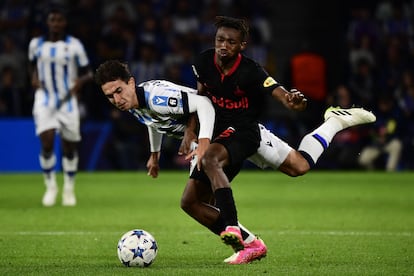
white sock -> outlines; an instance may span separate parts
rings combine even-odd
[[[340,122],[334,118],[330,118],[309,134],[305,135],[301,142],[299,146],[298,151],[302,151],[307,153],[311,157],[315,164],[321,155],[328,147],[333,138],[338,132],[342,130],[342,126]]]
[[[238,223],[239,228],[248,234],[248,236],[245,240],[244,238],[244,243],[248,244],[249,243],[250,243],[256,239],[256,236],[253,234],[239,222]]]
[[[56,161],[56,157],[53,153],[49,158],[46,159],[43,155],[39,155],[39,159],[40,165],[43,171],[44,178],[44,182],[46,186],[47,189],[53,188],[57,188],[55,170]]]
[[[64,173],[64,190],[74,190],[75,180],[75,175],[77,171],[78,164],[78,160],[79,160],[77,155],[75,155],[74,158],[70,159],[64,156],[62,159],[62,165]]]

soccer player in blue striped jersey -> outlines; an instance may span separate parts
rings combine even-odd
[[[116,60],[110,60],[101,64],[96,71],[95,78],[96,83],[100,86],[104,94],[109,101],[120,110],[129,112],[136,117],[139,122],[146,125],[148,130],[151,154],[147,162],[148,174],[154,178],[158,176],[159,167],[158,163],[160,156],[161,147],[163,135],[168,135],[179,139],[183,138],[182,143],[179,150],[179,154],[186,154],[193,149],[197,156],[203,156],[204,152],[210,143],[215,120],[214,109],[210,101],[207,97],[197,95],[197,90],[192,88],[183,86],[164,80],[150,80],[137,84],[134,78],[131,74],[126,64]],[[195,123],[195,120],[187,120],[191,115],[197,113],[199,123],[198,132],[198,136],[192,131],[186,131],[194,127],[187,128],[187,123]],[[195,140],[198,144],[197,149],[194,144]]]
[[[41,142],[41,152],[39,156],[40,165],[43,171],[46,190],[41,202],[45,206],[55,206],[58,189],[55,173],[56,157],[54,150],[54,143],[56,132],[60,135],[62,143],[62,164],[64,175],[64,181],[62,197],[62,206],[76,206],[76,199],[74,191],[75,177],[78,167],[78,161],[77,146],[81,139],[80,130],[80,118],[77,95],[84,83],[93,79],[93,75],[86,52],[80,40],[66,33],[67,20],[64,11],[59,7],[52,7],[47,14],[47,23],[48,31],[46,35],[32,38],[29,45],[28,56],[30,62],[31,80],[32,87],[35,91],[35,96],[33,108],[33,113],[36,130]]]

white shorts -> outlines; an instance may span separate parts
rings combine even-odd
[[[36,90],[33,108],[33,113],[36,130],[36,135],[39,135],[43,132],[50,129],[56,129],[63,139],[73,142],[77,142],[81,140],[80,129],[80,117],[77,100],[73,97],[69,101],[64,103],[57,109],[52,103],[47,105],[45,103],[45,95],[42,90]]]
[[[285,161],[288,155],[293,149],[285,142],[272,133],[267,129],[263,125],[259,124],[261,139],[260,145],[256,153],[249,157],[248,160],[254,164],[259,168],[264,169],[269,167],[274,169],[278,169],[281,164]],[[196,166],[197,162],[197,156],[194,156],[190,164],[190,175]],[[191,143],[191,150],[193,150],[197,147],[197,143]]]
[[[198,160],[198,156],[196,155],[194,155],[191,160],[190,163],[190,174],[189,172],[190,176],[195,168],[196,168]],[[195,142],[192,142],[190,147],[190,151],[194,151],[197,147],[199,145]]]
[[[269,167],[276,169],[285,161],[289,153],[293,148],[279,138],[264,127],[263,125],[259,124],[261,139],[260,145],[256,153],[247,159],[258,167],[263,169]]]

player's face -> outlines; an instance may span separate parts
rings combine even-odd
[[[232,28],[225,27],[221,27],[216,31],[215,42],[215,50],[217,58],[224,63],[235,59],[240,52],[245,49],[246,42],[242,41],[240,31]]]
[[[119,79],[117,80],[108,82],[102,85],[101,88],[103,92],[109,101],[119,109],[124,111],[138,107],[138,104],[135,87],[135,80],[131,77],[127,83]]]
[[[57,13],[51,13],[49,14],[47,19],[47,23],[50,33],[54,34],[58,34],[63,33],[66,27],[67,22],[65,17],[63,14],[59,13],[55,12]]]

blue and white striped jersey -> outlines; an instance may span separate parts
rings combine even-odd
[[[61,100],[67,98],[70,90],[78,76],[78,69],[89,65],[89,61],[83,45],[80,40],[72,36],[67,35],[64,40],[60,40],[55,42],[46,40],[43,36],[34,38],[30,41],[28,55],[30,62],[36,62],[39,80],[41,84],[44,95],[44,104],[48,106],[59,106]]]
[[[139,84],[140,89],[137,88],[137,94],[140,104],[140,108],[129,110],[140,122],[157,131],[157,132],[177,137],[181,137],[183,135],[186,124],[187,117],[182,115],[188,115],[189,113],[188,99],[187,94],[182,92],[197,94],[197,90],[187,87],[178,85],[168,81],[162,80],[151,80]]]

